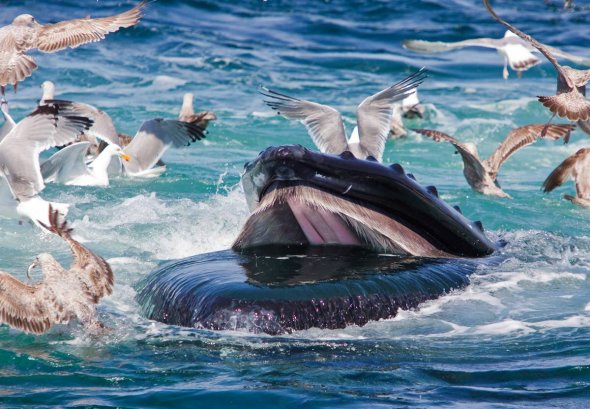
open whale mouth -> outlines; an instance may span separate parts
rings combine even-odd
[[[480,222],[471,222],[462,215],[458,208],[454,208],[439,199],[435,187],[423,187],[415,181],[412,175],[406,174],[400,165],[385,166],[374,161],[356,159],[349,151],[337,156],[313,152],[299,145],[289,145],[269,148],[260,154],[256,160],[246,165],[242,181],[251,214],[234,244],[234,249],[240,250],[272,245],[335,245],[358,246],[382,253],[432,257],[479,257],[491,254],[497,247],[485,236]]]

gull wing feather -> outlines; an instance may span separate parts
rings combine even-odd
[[[130,10],[113,16],[93,19],[88,17],[86,18],[70,20],[43,26],[39,29],[36,47],[41,51],[50,53],[58,51],[68,47],[74,48],[87,43],[100,41],[108,34],[137,24],[142,16],[142,9],[146,6],[147,2],[143,1]]]
[[[264,101],[269,107],[277,111],[281,115],[288,119],[300,120],[306,127],[309,134],[315,144],[322,153],[339,154],[349,149],[344,127],[340,113],[332,107],[288,96],[263,87],[261,94],[270,99]]]
[[[114,278],[112,270],[109,264],[101,257],[91,251],[70,236],[73,229],[69,228],[66,221],[59,222],[59,212],[49,207],[49,226],[42,224],[49,231],[56,234],[68,243],[73,254],[74,258],[69,270],[69,273],[74,275],[85,283],[89,301],[97,304],[102,297],[111,294],[114,282]]]
[[[91,142],[79,142],[67,146],[54,154],[40,165],[40,169],[44,182],[50,182],[65,183],[78,177],[88,174],[88,168],[85,162],[85,158]]]
[[[44,185],[39,163],[39,153],[48,148],[69,143],[75,140],[79,134],[89,128],[92,124],[92,120],[78,115],[75,102],[51,100],[47,104],[39,107],[16,125],[14,129],[0,142],[0,168],[6,177],[15,198],[20,199],[33,197],[43,189]]]
[[[569,177],[573,177],[575,181],[578,197],[585,198],[590,198],[590,176],[588,173],[588,163],[585,162],[590,159],[590,148],[583,148],[567,158],[551,172],[544,182],[542,188],[546,193],[551,191],[565,182]]]
[[[417,87],[423,82],[426,77],[424,69],[422,69],[417,72],[400,81],[392,86],[376,94],[365,99],[357,108],[357,123],[361,150],[380,161],[382,157],[386,141],[389,133],[394,102],[402,100],[412,94]]]
[[[501,39],[483,38],[478,38],[476,39],[470,39],[454,42],[431,41],[421,40],[404,40],[402,43],[403,47],[412,51],[423,53],[436,53],[449,51],[466,47],[480,47],[497,49],[505,44]]]
[[[59,307],[52,293],[48,291],[44,282],[31,286],[23,283],[8,273],[0,271],[0,322],[8,324],[13,327],[27,332],[39,334],[44,332],[49,329],[60,315],[59,311]]]
[[[556,47],[545,45],[546,48],[556,57],[565,59],[580,65],[586,66],[590,66],[590,59],[578,56],[564,51]]]
[[[24,53],[31,48],[25,28],[15,27],[11,25],[0,29],[0,86],[13,85],[23,80],[32,74],[37,67],[35,60]]]
[[[115,144],[119,145],[119,136],[111,117],[105,112],[91,105],[81,103],[77,103],[77,105],[80,109],[80,115],[88,117],[93,119],[94,123],[84,134],[100,139],[110,144]]]
[[[177,147],[187,146],[191,143],[204,138],[205,136],[202,128],[193,123],[188,123],[177,120],[152,119],[144,122],[137,132],[135,136],[123,151],[132,157],[129,161],[123,161],[126,170],[131,173],[138,173],[148,169],[155,165],[167,149],[172,146]]]
[[[542,124],[532,124],[523,126],[512,130],[486,161],[490,172],[495,176],[503,163],[513,154],[520,149],[531,144],[540,138],[552,140],[556,140],[560,138],[568,139],[575,125],[569,124],[552,124],[548,125]],[[541,134],[546,126],[547,128],[546,133],[543,137]]]
[[[487,172],[479,158],[472,154],[466,146],[448,134],[439,131],[428,129],[413,129],[413,131],[428,137],[432,139],[436,142],[441,142],[445,141],[450,143],[454,146],[461,156],[466,166],[468,165],[475,170],[480,178],[483,178]]]

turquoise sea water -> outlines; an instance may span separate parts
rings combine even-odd
[[[40,83],[53,79],[60,97],[92,103],[109,112],[122,132],[133,133],[142,121],[156,116],[175,117],[184,92],[195,93],[195,109],[210,109],[219,115],[205,142],[165,154],[168,171],[159,179],[143,181],[115,178],[108,189],[49,185],[43,194],[52,200],[73,203],[69,217],[80,240],[110,261],[117,278],[114,294],[100,304],[99,315],[112,332],[98,341],[86,337],[78,326],[58,327],[38,338],[0,326],[0,406],[276,408],[281,407],[587,407],[590,390],[590,260],[589,211],[571,206],[560,195],[574,190],[571,183],[546,196],[539,190],[543,179],[565,157],[590,143],[588,137],[576,130],[569,145],[542,141],[518,153],[502,169],[499,180],[513,200],[501,200],[472,193],[462,176],[460,160],[451,147],[414,136],[387,144],[384,161],[400,163],[422,183],[436,185],[444,200],[460,205],[467,217],[482,220],[491,237],[507,240],[504,263],[478,272],[467,287],[391,319],[339,330],[309,330],[278,337],[184,329],[148,321],[140,316],[133,286],[152,269],[167,260],[228,248],[248,214],[238,182],[243,163],[271,144],[298,143],[313,147],[302,125],[275,116],[262,102],[257,90],[261,84],[295,96],[333,105],[342,112],[350,132],[358,102],[425,65],[431,74],[419,91],[428,111],[426,119],[409,121],[408,126],[435,127],[478,144],[482,157],[490,153],[512,127],[547,120],[548,114],[535,97],[554,93],[556,73],[547,62],[531,69],[519,80],[513,72],[507,81],[501,80],[501,58],[492,50],[467,49],[446,54],[418,55],[403,49],[399,42],[406,38],[455,41],[478,36],[501,37],[504,32],[476,0],[358,1],[190,1],[160,0],[150,5],[140,26],[111,35],[106,41],[50,55],[34,53],[40,68],[9,99],[16,118],[31,110],[40,96]],[[497,12],[545,42],[588,57],[590,7],[580,0],[573,11],[562,11],[560,1],[495,1]],[[0,220],[0,268],[24,279],[26,267],[39,252],[50,251],[64,264],[70,261],[69,249],[62,242],[12,220]],[[133,5],[128,1],[0,1],[0,24],[7,24],[17,15],[27,11],[43,22],[118,12]]]

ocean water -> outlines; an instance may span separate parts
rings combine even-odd
[[[485,407],[587,407],[590,394],[590,211],[575,207],[560,196],[574,191],[571,181],[549,195],[539,189],[547,174],[568,155],[590,144],[588,137],[576,130],[569,145],[542,141],[519,152],[503,166],[498,180],[513,199],[503,200],[472,193],[463,178],[461,161],[448,144],[437,144],[416,135],[387,143],[384,162],[399,162],[422,183],[436,185],[444,200],[461,206],[466,217],[482,220],[491,238],[507,240],[502,263],[477,271],[469,286],[390,319],[339,330],[309,330],[276,337],[236,332],[213,332],[168,326],[140,317],[134,286],[152,269],[169,260],[228,248],[249,213],[238,182],[243,164],[269,145],[292,143],[313,147],[303,126],[276,116],[264,105],[258,91],[260,85],[339,108],[350,132],[357,103],[425,65],[431,75],[419,90],[428,111],[425,119],[407,121],[408,126],[434,127],[478,144],[482,156],[487,156],[514,126],[547,121],[549,114],[536,100],[536,95],[551,95],[555,89],[555,71],[547,62],[503,81],[501,57],[492,50],[466,49],[443,54],[419,55],[403,49],[400,42],[407,38],[454,41],[480,36],[499,37],[505,33],[476,0],[357,1],[277,0],[259,1],[159,0],[150,4],[140,26],[110,35],[105,41],[54,54],[33,53],[40,68],[8,98],[15,117],[23,116],[35,106],[43,80],[55,81],[59,97],[92,103],[109,112],[121,131],[133,134],[142,121],[157,116],[176,117],[184,91],[195,93],[195,108],[213,110],[218,116],[204,142],[165,154],[168,171],[158,179],[143,181],[115,178],[107,189],[48,185],[43,197],[73,204],[69,217],[78,238],[110,262],[116,274],[115,291],[98,308],[100,318],[111,330],[101,339],[90,338],[76,325],[57,327],[40,337],[0,327],[0,406],[276,408]],[[546,43],[588,57],[590,5],[579,0],[572,11],[563,11],[560,0],[495,1],[497,12]],[[45,236],[25,223],[1,219],[0,224],[0,268],[24,280],[26,267],[39,252],[49,251],[66,265],[70,259],[69,249],[57,238]],[[134,5],[129,1],[18,1],[0,1],[0,24],[6,24],[25,11],[45,23],[76,17],[109,15]]]

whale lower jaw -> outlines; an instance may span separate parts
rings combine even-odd
[[[304,184],[287,184],[275,182],[262,198],[258,206],[247,221],[240,234],[233,245],[233,249],[242,249],[272,245],[293,245],[356,246],[394,255],[430,257],[455,257],[438,248],[416,232],[393,219],[357,201],[341,197]]]

